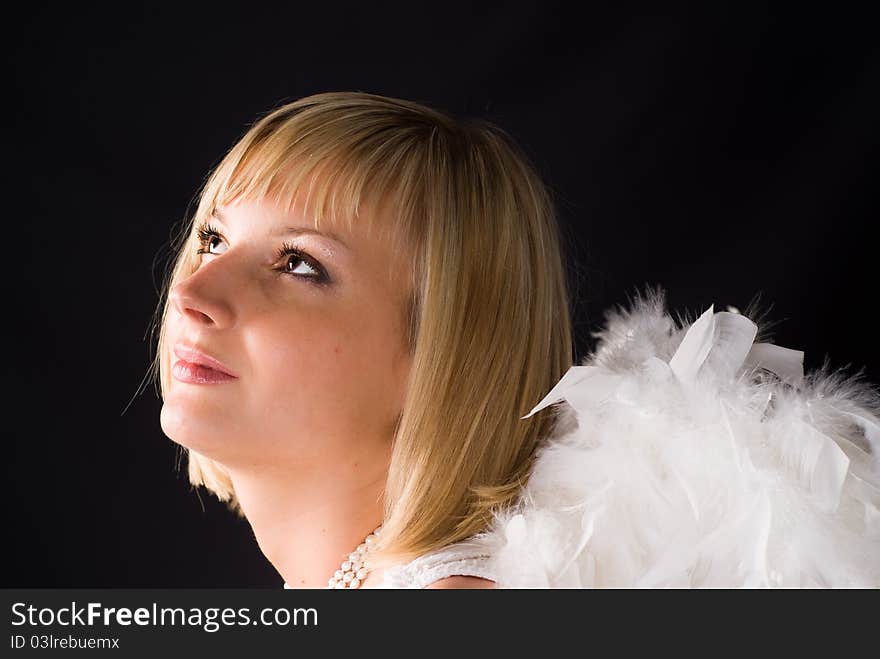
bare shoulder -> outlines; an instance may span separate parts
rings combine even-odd
[[[457,575],[441,579],[424,587],[427,589],[494,589],[496,585],[494,581],[488,579],[471,576],[461,576]]]

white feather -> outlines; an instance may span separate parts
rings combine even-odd
[[[717,313],[712,306],[692,324],[679,327],[666,311],[663,293],[637,299],[629,311],[609,312],[596,351],[580,365],[573,366],[524,419],[553,404],[564,401],[556,429],[539,451],[531,477],[516,506],[496,515],[492,528],[480,537],[490,545],[499,587],[880,587],[880,397],[870,385],[823,370],[804,377],[802,352],[755,341],[759,326],[735,310]]]

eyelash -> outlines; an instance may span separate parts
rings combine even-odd
[[[318,273],[314,275],[306,275],[289,272],[284,266],[275,269],[283,274],[296,278],[308,280],[313,285],[324,285],[329,281],[326,272],[322,266],[305,252],[292,244],[284,242],[276,254],[276,261],[293,255]],[[205,223],[198,227],[197,231],[200,247],[196,250],[196,254],[206,254],[210,253],[207,248],[214,237],[223,239],[219,232],[212,225]],[[286,260],[285,264],[290,263]]]

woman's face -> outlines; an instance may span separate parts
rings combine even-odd
[[[287,228],[315,230],[314,223],[297,210],[289,214],[266,202],[242,202],[220,207],[209,225],[220,235],[206,235],[198,269],[171,289],[167,323],[168,349],[194,347],[222,363],[236,378],[210,383],[201,382],[197,368],[194,382],[186,379],[186,367],[172,351],[173,376],[161,412],[161,427],[169,439],[231,467],[348,464],[387,455],[395,420],[402,407],[410,361],[405,347],[402,305],[409,292],[404,275],[408,266],[378,238],[356,227],[350,234],[344,226],[337,228],[339,242],[316,234],[291,232]],[[299,249],[301,254],[278,255],[285,245]]]

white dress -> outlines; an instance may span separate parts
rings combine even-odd
[[[437,551],[419,557],[405,564],[385,568],[382,583],[376,588],[387,589],[422,589],[439,580],[453,576],[474,576],[494,581],[497,579],[495,570],[490,563],[491,556],[485,544],[474,540],[466,540],[446,546]],[[291,588],[285,581],[284,589]]]
[[[386,568],[384,574],[384,580],[380,588],[423,588],[441,579],[453,576],[471,576],[497,581],[496,571],[491,563],[491,555],[484,544],[473,540],[464,540],[423,556],[403,565]]]

